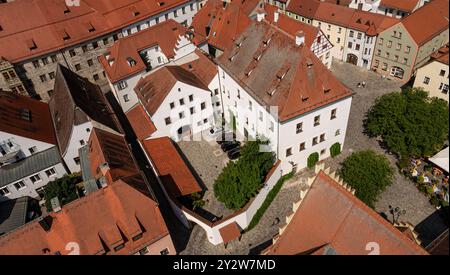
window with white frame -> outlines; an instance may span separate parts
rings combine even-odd
[[[24,182],[22,181],[20,181],[13,184],[13,185],[18,191],[23,189],[27,187],[26,186]]]
[[[118,82],[117,86],[119,90],[122,90],[128,87],[127,84],[127,82],[125,81],[121,81],[119,82]]]
[[[425,84],[429,84],[430,80],[430,78],[428,77],[424,77],[423,83]]]
[[[48,178],[49,177],[56,176],[56,172],[54,168],[51,168],[45,171],[45,172]]]
[[[303,128],[302,130],[303,126],[303,123],[301,122],[300,124],[299,122],[296,126],[296,134],[298,134],[302,132],[303,132]]]
[[[1,187],[0,190],[0,196],[6,196],[11,194],[11,193],[8,188],[9,187]]]
[[[36,174],[32,176],[31,175],[30,180],[33,184],[38,182],[42,180],[39,174]]]

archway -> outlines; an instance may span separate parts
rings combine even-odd
[[[358,59],[358,57],[356,55],[352,54],[348,54],[347,57],[347,63],[350,63],[354,65],[357,65]]]

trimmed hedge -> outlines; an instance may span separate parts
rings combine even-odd
[[[318,161],[319,159],[319,155],[316,151],[315,153],[313,153],[309,156],[307,160],[307,165],[309,169],[313,168]]]
[[[272,189],[268,194],[260,208],[257,211],[245,231],[247,232],[254,228],[259,222],[263,215],[274,199],[280,190],[284,182],[289,179],[292,178],[293,174],[289,173],[281,177]]]
[[[330,148],[330,153],[331,157],[334,157],[340,154],[341,152],[341,146],[339,142],[337,142],[333,144]]]

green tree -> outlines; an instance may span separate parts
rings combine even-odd
[[[275,159],[273,153],[260,150],[260,145],[264,144],[261,140],[249,141],[241,148],[241,156],[237,162],[230,161],[215,181],[214,186],[214,192],[217,199],[225,204],[226,207],[230,209],[239,209],[247,203],[249,199],[255,196],[264,183],[265,177],[274,164]]]
[[[400,93],[396,92],[384,95],[378,98],[368,113],[365,122],[365,127],[369,135],[373,137],[380,136],[390,151],[401,157],[411,156],[416,157],[430,156],[434,154],[442,148],[444,142],[448,137],[449,110],[447,102],[441,99],[428,97],[428,93],[422,89],[414,88],[405,90]]]
[[[330,153],[331,157],[334,157],[340,154],[341,150],[341,146],[339,142],[337,142],[333,144],[330,148]]]
[[[388,186],[392,184],[393,176],[393,170],[388,160],[384,155],[380,155],[370,150],[366,150],[354,153],[348,157],[343,161],[342,166],[338,173],[346,183],[355,189],[355,195],[365,203],[373,208],[379,194]]]
[[[52,211],[51,199],[58,196],[59,201],[62,206],[78,198],[77,190],[76,188],[76,184],[82,182],[82,177],[78,174],[70,174],[58,179],[48,183],[44,188],[44,198],[46,202],[46,207],[48,211]]]

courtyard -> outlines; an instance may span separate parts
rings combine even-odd
[[[349,120],[347,134],[343,150],[340,155],[335,158],[330,158],[325,161],[325,167],[331,167],[332,172],[337,170],[343,160],[353,152],[367,149],[371,149],[378,153],[386,155],[395,171],[394,183],[382,193],[375,206],[376,211],[391,220],[389,212],[389,204],[407,211],[398,221],[409,222],[420,230],[420,236],[425,244],[445,230],[446,226],[440,216],[436,214],[436,208],[431,205],[426,196],[417,189],[413,182],[401,175],[395,165],[397,159],[392,155],[388,154],[379,144],[376,139],[372,139],[364,134],[363,121],[367,112],[374,102],[376,98],[384,94],[400,90],[402,83],[382,78],[378,74],[337,60],[333,60],[332,70],[336,77],[348,87],[355,92],[353,99]],[[263,244],[267,245],[271,243],[271,238],[278,233],[278,229],[285,221],[285,217],[292,212],[292,204],[300,199],[299,193],[307,177],[312,175],[307,169],[298,173],[291,179],[287,181],[261,219],[257,226],[250,231],[243,234],[241,240],[232,241],[226,248],[222,245],[215,246],[208,242],[205,232],[198,226],[194,226],[188,243],[185,250],[180,254],[247,254],[258,253],[257,246]],[[210,172],[214,173],[210,177],[218,176],[217,170],[201,168],[201,161],[210,163],[211,159],[204,159],[191,163],[206,174]],[[365,88],[358,88],[357,84],[363,81],[367,82]],[[191,150],[199,150],[193,148],[197,145],[185,144]]]

